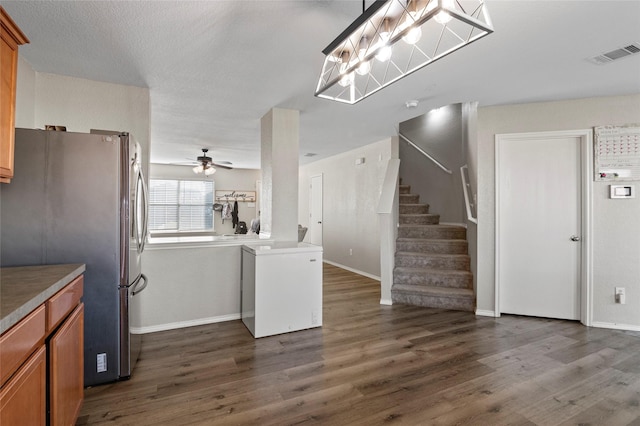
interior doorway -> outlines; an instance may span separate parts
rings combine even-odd
[[[582,131],[531,133],[496,135],[496,315],[503,313],[587,321],[590,303],[587,246],[590,215],[589,210],[591,168],[590,164],[592,144],[590,130]]]
[[[309,229],[309,242],[312,244],[322,246],[323,240],[323,174],[311,176],[310,183],[310,205],[309,212],[310,210]]]

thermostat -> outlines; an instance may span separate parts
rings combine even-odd
[[[632,185],[610,185],[610,198],[635,198],[635,187]]]

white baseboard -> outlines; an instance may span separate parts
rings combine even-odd
[[[142,327],[131,327],[131,334],[144,334],[183,328],[195,326],[242,319],[240,313],[233,314],[185,321]]]
[[[389,306],[393,305],[392,300],[390,299],[380,299],[380,304],[383,305],[389,305]]]
[[[601,328],[612,329],[630,331],[640,331],[640,326],[638,325],[621,324],[617,323],[599,322],[593,321],[591,327]]]
[[[496,317],[495,312],[496,311],[488,310],[478,310],[478,308],[475,312],[475,315],[478,316]]]
[[[327,263],[334,266],[341,268],[360,275],[373,279],[377,281],[381,281],[381,277],[373,275],[362,271],[351,268],[341,264],[329,261],[325,259],[323,262]]]

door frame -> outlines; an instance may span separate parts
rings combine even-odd
[[[324,177],[323,172],[315,175],[310,176],[309,181],[309,227],[308,225],[309,240],[308,240],[311,244],[311,237],[313,233],[312,226],[316,226],[312,222],[312,216],[314,207],[313,203],[314,193],[312,186],[314,179],[319,178],[320,186],[320,210],[322,215],[321,222],[322,228],[321,232],[320,237],[322,244],[324,244],[324,183]]]
[[[580,129],[578,130],[534,132],[499,134],[495,134],[495,262],[494,311],[495,317],[500,317],[501,313],[500,306],[500,246],[499,242],[500,218],[499,210],[500,200],[500,175],[501,169],[500,148],[501,144],[540,139],[554,139],[575,137],[580,139],[581,155],[580,161],[582,190],[581,213],[581,236],[582,242],[580,258],[581,262],[580,275],[580,322],[587,326],[591,326],[593,317],[592,258],[593,247],[592,238],[592,211],[593,207],[592,198],[593,176],[593,129]]]

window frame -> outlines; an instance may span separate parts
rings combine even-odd
[[[185,235],[215,235],[215,212],[212,205],[215,203],[215,182],[212,180],[206,180],[175,178],[158,178],[149,178],[149,212],[153,206],[167,206],[176,208],[176,219],[177,229],[149,229],[151,236],[157,235],[166,236],[170,236],[171,234],[184,236]],[[212,216],[211,228],[199,229],[179,229],[180,223],[180,211],[181,206],[189,206],[196,207],[200,206],[205,208],[210,207]],[[186,203],[182,202],[184,189],[182,186],[184,182],[207,183],[211,183],[211,203],[197,204]],[[152,181],[166,181],[177,182],[177,186],[176,203],[151,203],[151,187]]]

